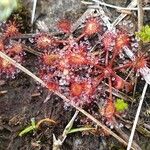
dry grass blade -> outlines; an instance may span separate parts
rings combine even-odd
[[[113,27],[115,27],[119,22],[120,24],[120,20],[121,22],[127,15],[128,14],[123,14],[122,12],[122,14],[118,16],[116,20],[112,23]],[[136,7],[137,5],[137,0],[132,0],[131,2],[127,7],[127,8]]]
[[[53,120],[49,118],[46,118],[41,120],[36,124],[36,128],[39,128],[41,124],[45,122],[51,125],[51,124],[55,124],[57,123]]]
[[[66,126],[63,132],[61,139],[59,139],[57,140],[55,136],[54,134],[53,136],[53,149],[51,150],[60,150],[60,148],[65,140],[67,136],[67,135],[72,127],[75,120],[79,112],[79,111],[76,110],[76,111],[73,116],[69,122]]]
[[[64,140],[62,141],[64,141],[67,136],[68,133],[72,127],[74,122],[76,118],[79,113],[79,111],[77,109],[75,113],[65,128],[63,132],[62,136]]]
[[[148,84],[150,84],[150,68],[146,67],[142,67],[144,68],[139,69],[140,72],[143,77]]]
[[[127,150],[130,150],[131,148],[132,143],[135,131],[138,121],[140,113],[142,106],[145,96],[148,85],[148,83],[145,83],[145,84],[142,94],[139,104],[135,118],[131,132],[131,135],[130,136],[128,145]]]
[[[133,10],[138,11],[138,8],[130,7],[122,7],[114,5],[108,4],[104,2],[102,2],[98,0],[92,0],[95,2],[99,4],[100,5],[112,8],[120,10]],[[150,7],[143,7],[142,10],[150,10]],[[91,4],[93,3],[85,2],[83,1],[84,4]],[[91,6],[91,8],[97,8],[100,6],[95,7],[97,6]]]
[[[117,89],[116,90],[113,86],[112,88],[112,94],[117,97],[121,98],[127,101],[134,102],[135,100],[135,99],[125,94]],[[108,84],[105,83],[104,87],[105,87],[107,92],[111,92],[109,90],[109,88]]]
[[[27,45],[23,45],[23,47],[25,50],[26,51],[33,54],[37,56],[41,56],[42,54],[42,53],[35,50],[31,48],[26,46]]]
[[[137,0],[138,10],[138,31],[140,31],[143,25],[143,13],[142,0]]]
[[[122,128],[115,127],[116,132],[124,139],[127,141],[129,139],[128,135],[124,133],[121,129]],[[133,147],[137,150],[142,150],[137,143],[133,141],[133,144],[132,142]]]
[[[112,131],[106,126],[96,119],[94,117],[84,110],[82,108],[78,107],[77,106],[70,103],[71,105],[81,112],[90,119],[103,129],[106,130],[106,131],[120,142],[125,145],[127,145],[127,142],[125,141]],[[47,85],[39,78],[27,69],[12,59],[2,52],[0,50],[0,57],[1,57],[16,67],[31,77],[36,81],[40,83],[42,86],[47,87]],[[65,97],[65,96],[58,92],[54,92],[53,90],[54,93],[64,100],[64,101],[69,102],[70,100]],[[133,146],[132,149],[134,149]]]
[[[33,0],[33,6],[31,19],[31,24],[33,24],[35,16],[36,7],[37,3],[37,0]]]
[[[131,132],[127,148],[127,150],[130,150],[131,148],[131,147],[133,140],[136,128],[139,118],[139,117],[141,110],[142,106],[145,96],[148,85],[148,83],[146,82],[144,87],[143,90],[141,98],[139,104],[136,114],[135,118]],[[138,10],[138,31],[140,31],[143,25],[143,13],[142,2],[141,0],[137,0]]]

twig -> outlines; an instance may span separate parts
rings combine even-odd
[[[4,91],[0,91],[0,96],[7,93],[9,91],[6,90],[2,90]]]
[[[127,141],[129,137],[128,136],[128,135],[124,133],[121,129],[122,128],[114,127],[116,131],[121,137]],[[137,143],[133,141],[133,147],[137,150],[142,150]]]
[[[114,27],[124,19],[127,15],[127,14],[122,13],[122,14],[118,16],[116,20],[112,23],[113,27]],[[137,0],[132,0],[131,3],[126,7],[129,8],[136,7],[137,5]]]
[[[41,56],[42,54],[42,53],[35,50],[29,47],[28,47],[24,44],[23,43],[23,47],[25,50],[26,51],[33,54],[37,56]]]
[[[18,39],[26,39],[33,38],[38,34],[34,33],[25,33],[27,34],[23,34],[11,37],[9,39],[13,40]]]
[[[81,112],[90,119],[103,129],[105,130],[111,135],[123,144],[126,145],[127,145],[126,141],[125,141],[112,131],[106,126],[101,123],[101,122],[96,119],[91,115],[81,108],[71,103],[69,104]],[[40,83],[43,86],[48,88],[46,84],[47,83],[45,83],[39,78],[31,72],[21,65],[11,58],[7,56],[7,55],[0,51],[0,57],[1,57],[16,67],[31,77],[36,81]],[[56,91],[54,91],[50,90],[53,92],[65,101],[68,102],[70,102],[70,100],[60,93]],[[133,147],[132,149],[134,149]]]
[[[131,132],[131,133],[128,144],[127,149],[128,150],[132,149],[131,148],[132,143],[135,131],[139,117],[142,106],[145,96],[148,85],[148,83],[146,82],[143,90],[141,98],[139,104],[135,118]]]
[[[41,56],[42,54],[42,52],[39,52],[35,50],[30,47],[29,47],[24,44],[22,44],[23,49],[28,52],[38,56]],[[18,43],[14,41],[13,41],[13,43]]]
[[[147,136],[147,134],[149,138],[150,136],[150,125],[143,122],[141,125],[140,121],[141,122],[140,120],[137,125],[136,130],[145,136]],[[125,123],[125,125],[124,126],[128,129],[132,127],[133,123],[133,122],[122,118],[120,115],[116,114],[115,116],[119,119]],[[145,131],[145,132],[141,132],[144,131]],[[146,135],[144,134],[146,133]]]
[[[20,39],[24,39],[35,38],[36,37],[38,33],[24,33],[26,34],[21,34],[16,36],[10,37],[7,39],[15,40]],[[49,36],[57,36],[62,35],[58,32],[47,32],[45,33]],[[39,33],[40,35],[40,32]],[[1,34],[0,33],[0,35],[1,35]]]
[[[98,0],[92,0],[95,2],[99,4],[100,5],[101,5],[112,8],[120,10],[131,10],[138,11],[138,7],[134,8],[135,7],[122,7],[114,5],[108,4],[104,2],[102,2]],[[150,10],[150,7],[143,7],[142,10]],[[95,5],[97,6],[93,5],[95,6],[89,6],[89,7],[93,8],[97,8],[100,6]],[[91,3],[86,3],[83,1],[84,4],[93,4]]]
[[[142,0],[137,0],[138,10],[138,31],[140,31],[143,25],[143,11],[142,4]]]

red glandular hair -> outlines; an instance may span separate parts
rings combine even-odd
[[[11,22],[7,23],[5,28],[4,31],[4,35],[6,38],[18,35],[20,34],[19,31],[19,29],[16,23],[14,22]]]
[[[71,31],[71,22],[70,21],[66,19],[61,19],[63,20],[58,21],[57,26],[59,30],[65,33],[70,33]]]
[[[13,43],[10,45],[10,48],[6,49],[6,51],[8,54],[15,55],[23,54],[24,52],[23,51],[23,47],[21,43],[17,42]]]
[[[139,52],[137,56],[136,56],[134,61],[133,62],[133,68],[137,70],[141,68],[145,67],[149,65],[148,63],[149,63],[150,58],[144,54]]]
[[[4,50],[4,44],[2,39],[0,39],[0,51]]]
[[[16,69],[16,67],[7,61],[2,58],[0,58],[0,76],[3,78],[14,78],[15,76],[19,71],[20,70]],[[14,56],[13,59],[17,61],[19,63],[23,62],[22,61],[22,57],[18,55]]]
[[[116,44],[115,42],[115,48],[119,50],[123,48],[123,47],[128,45],[130,41],[130,40],[129,36],[125,33],[121,32],[120,34],[119,32],[116,38],[116,42],[115,40]]]
[[[89,73],[88,77],[80,77],[85,75],[78,73],[79,72],[83,70],[88,66],[89,67],[85,69],[91,68],[90,67],[94,66],[94,64],[98,63],[97,57],[91,54],[92,55],[90,55],[86,47],[87,46],[82,46],[77,44],[77,45],[73,47],[68,47],[68,48],[64,50],[58,49],[60,50],[53,49],[55,50],[49,50],[42,55],[40,59],[40,63],[39,74],[41,78],[45,81],[47,85],[50,90],[56,90],[60,92],[62,92],[70,98],[71,102],[78,105],[85,105],[86,103],[90,103],[93,101],[92,97],[94,93],[95,88]]]
[[[54,38],[47,34],[43,33],[42,34],[38,34],[35,38],[36,46],[39,50],[43,49],[41,50],[46,49],[47,49],[52,47],[56,45],[56,42]]]
[[[22,64],[24,55],[25,54],[23,50],[22,44],[19,42],[12,42],[12,41],[6,45],[2,44],[4,43],[2,39],[0,42],[1,51],[6,54],[17,62],[21,64]],[[2,58],[0,58],[0,76],[3,78],[14,78],[15,76],[19,71],[17,68],[7,61]]]
[[[85,35],[89,36],[94,34],[100,32],[102,27],[101,28],[100,21],[96,18],[91,17],[89,18],[88,18],[85,24],[85,26],[83,32]]]

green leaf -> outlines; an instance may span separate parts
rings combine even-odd
[[[143,26],[141,30],[141,31],[136,33],[137,37],[138,37],[144,42],[150,42],[150,26],[148,25],[144,26]]]
[[[115,103],[115,107],[117,112],[121,112],[127,109],[128,108],[128,104],[126,102],[125,103],[123,99],[118,99],[120,98],[116,99]]]
[[[72,129],[67,133],[69,134],[77,132],[87,131],[96,129],[94,128],[80,127],[82,128],[76,128]]]
[[[35,118],[31,118],[31,125],[27,127],[22,131],[19,133],[19,136],[24,136],[22,135],[26,134],[31,131],[36,129],[37,128],[35,122]]]
[[[36,118],[31,118],[31,124],[33,128],[36,128],[35,119]]]
[[[26,134],[31,131],[35,129],[32,125],[27,127],[26,128],[18,134],[20,135],[18,136],[24,136],[22,135]]]

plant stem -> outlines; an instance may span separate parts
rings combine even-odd
[[[106,50],[105,61],[105,66],[109,65],[108,64],[109,52],[110,51]]]
[[[108,78],[109,84],[109,92],[110,90],[109,95],[109,99],[112,100],[112,86],[111,77]]]
[[[121,70],[119,69],[124,69],[128,67],[131,67],[132,66],[132,62],[131,62],[129,63],[128,63],[122,66],[116,67],[115,66],[114,71]]]

